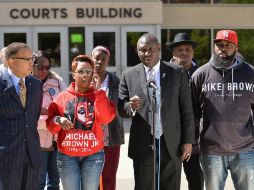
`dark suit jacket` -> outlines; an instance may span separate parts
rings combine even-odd
[[[41,81],[32,76],[27,76],[25,80],[26,81],[27,95],[27,101],[25,110],[22,106],[19,96],[16,92],[15,88],[11,79],[6,69],[0,75],[0,169],[4,169],[8,170],[17,169],[24,164],[24,158],[27,153],[33,167],[37,169],[40,165],[40,157],[39,159],[40,151],[40,147],[39,138],[37,130],[37,121],[39,117],[41,109],[42,97],[42,86]]]
[[[194,123],[190,90],[186,73],[180,66],[162,61],[161,61],[160,67],[161,99],[161,121],[167,148],[172,159],[176,160],[179,156],[180,145],[187,143],[194,144]],[[150,132],[151,132],[151,110],[148,92],[146,82],[145,70],[143,64],[141,63],[123,72],[120,83],[119,90],[119,113],[123,116],[131,116],[129,104],[129,98],[138,95],[141,99],[142,105],[140,109],[138,109],[136,115],[132,118],[132,122],[130,130],[129,149],[128,156],[133,159],[139,160],[143,161],[148,146],[152,144]]]
[[[109,134],[109,146],[112,147],[119,145],[124,144],[124,134],[123,123],[122,119],[118,113],[117,111],[117,116],[108,124]],[[120,82],[118,77],[111,73],[107,72],[109,76],[109,91],[108,98],[112,101],[117,105],[118,101],[118,97],[119,93],[118,91]]]

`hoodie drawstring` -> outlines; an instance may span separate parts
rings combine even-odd
[[[235,96],[234,91],[234,85],[233,87],[234,79],[233,81],[234,78],[234,74],[233,76],[234,72],[233,70],[235,69],[233,67],[231,70],[231,80],[233,92],[233,102],[234,100],[234,94]]]
[[[224,97],[224,84],[223,82],[222,89],[222,100]],[[222,76],[224,80],[224,68],[222,71]]]
[[[232,68],[231,71],[231,78],[232,92],[233,92],[232,97],[233,95],[233,102],[234,100],[234,95],[235,97],[234,88],[234,68]],[[224,84],[222,87],[222,99],[224,96]],[[223,77],[224,80],[224,75],[225,73],[223,68],[222,72],[223,71],[222,75]]]

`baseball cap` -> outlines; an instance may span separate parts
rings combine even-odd
[[[231,30],[221,30],[217,32],[216,39],[214,39],[214,42],[222,40],[228,41],[234,43],[237,47],[238,43],[238,39],[237,34],[235,31]]]

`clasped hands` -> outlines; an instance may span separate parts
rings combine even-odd
[[[188,162],[190,160],[191,156],[192,148],[192,144],[190,144],[186,143],[181,146],[181,151],[182,153],[180,157],[181,161],[185,161]],[[136,110],[140,109],[141,107],[141,100],[139,96],[135,95],[134,96],[130,98],[130,107],[132,114],[132,116],[135,116]]]
[[[59,116],[55,116],[58,118],[56,118],[56,122],[60,125],[63,130],[69,130],[73,128],[74,126],[74,125],[68,118]]]

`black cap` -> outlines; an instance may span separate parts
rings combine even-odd
[[[185,44],[189,44],[192,45],[193,48],[195,48],[197,44],[195,43],[197,42],[192,41],[187,33],[177,33],[174,38],[174,41],[170,43],[168,43],[170,42],[166,43],[167,48],[169,51],[173,51],[173,49],[177,46]]]

